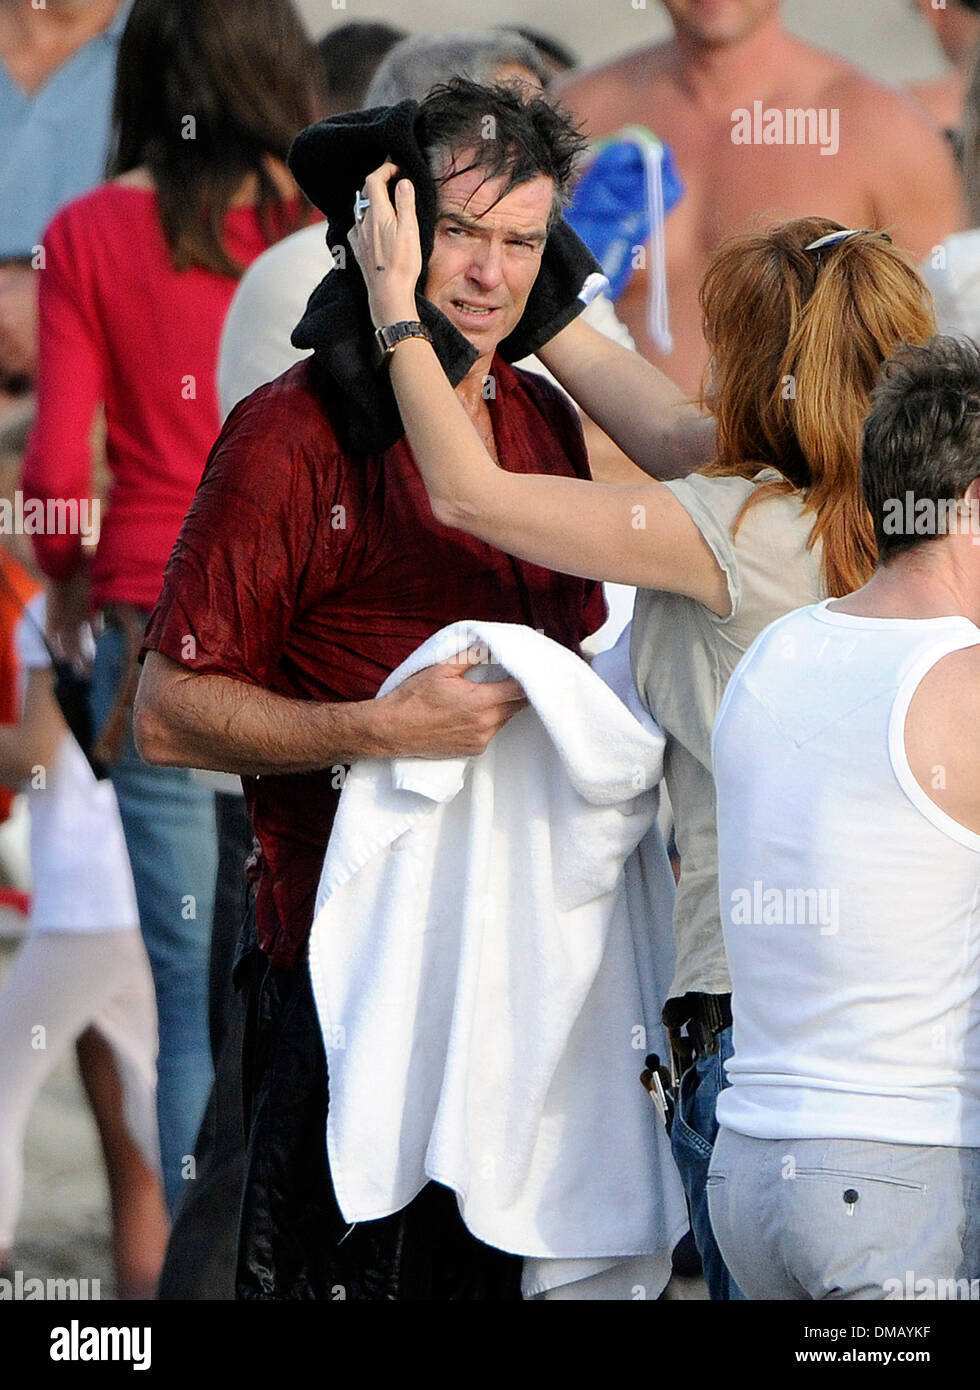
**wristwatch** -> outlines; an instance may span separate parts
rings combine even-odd
[[[426,326],[418,320],[413,321],[402,321],[379,328],[375,333],[375,350],[374,354],[375,366],[380,369],[387,364],[396,346],[406,339],[417,337],[432,343],[432,335]]]

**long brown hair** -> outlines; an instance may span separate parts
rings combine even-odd
[[[305,208],[290,217],[269,171],[269,157],[284,161],[293,137],[319,115],[317,56],[289,0],[135,0],[120,42],[113,113],[114,146],[108,169],[110,178],[145,165],[153,175],[162,226],[176,270],[197,266],[237,278],[243,270],[229,255],[224,243],[224,218],[243,181],[251,173],[257,181],[259,215],[267,240],[274,241],[294,229],[308,215]]]
[[[758,487],[742,511],[768,495],[804,492],[804,509],[816,513],[808,545],[823,544],[822,573],[825,591],[836,598],[864,585],[877,561],[873,526],[860,489],[861,430],[881,363],[904,343],[922,344],[936,332],[930,293],[907,257],[879,232],[860,233],[816,253],[803,250],[808,244],[842,227],[829,219],[811,217],[785,222],[764,233],[739,236],[724,243],[712,258],[702,284],[700,299],[712,359],[701,399],[717,420],[717,454],[706,474],[751,477],[767,465],[783,476]]]

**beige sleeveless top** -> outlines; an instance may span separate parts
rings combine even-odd
[[[710,757],[711,732],[727,682],[744,653],[761,630],[780,616],[826,597],[820,577],[821,545],[806,549],[814,513],[804,514],[800,495],[768,497],[748,510],[733,540],[732,525],[756,486],[780,475],[768,468],[751,479],[694,475],[666,484],[694,521],[726,575],[732,606],[731,616],[722,619],[692,598],[651,589],[637,593],[632,629],[631,660],[637,691],[666,734],[665,780],[673,808],[681,871],[674,913],[677,956],[671,998],[693,991],[717,994],[732,990],[723,945],[718,899],[715,796]]]

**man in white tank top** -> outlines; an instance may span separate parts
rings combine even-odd
[[[711,1221],[724,1258],[747,1297],[767,1299],[980,1298],[980,476],[980,350],[971,342],[938,337],[925,347],[904,349],[885,366],[864,431],[862,475],[880,554],[875,575],[858,593],[793,612],[763,631],[734,672],[714,728],[713,759],[717,789],[720,905],[733,987],[734,1054],[717,1108],[720,1131],[707,1181]]]

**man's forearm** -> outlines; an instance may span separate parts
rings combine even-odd
[[[166,679],[148,661],[135,702],[134,723],[138,749],[146,761],[157,764],[194,767],[243,775],[269,775],[308,772],[370,756],[384,756],[390,751],[385,731],[385,712],[378,701],[327,703],[289,698],[225,676],[206,674]]]

